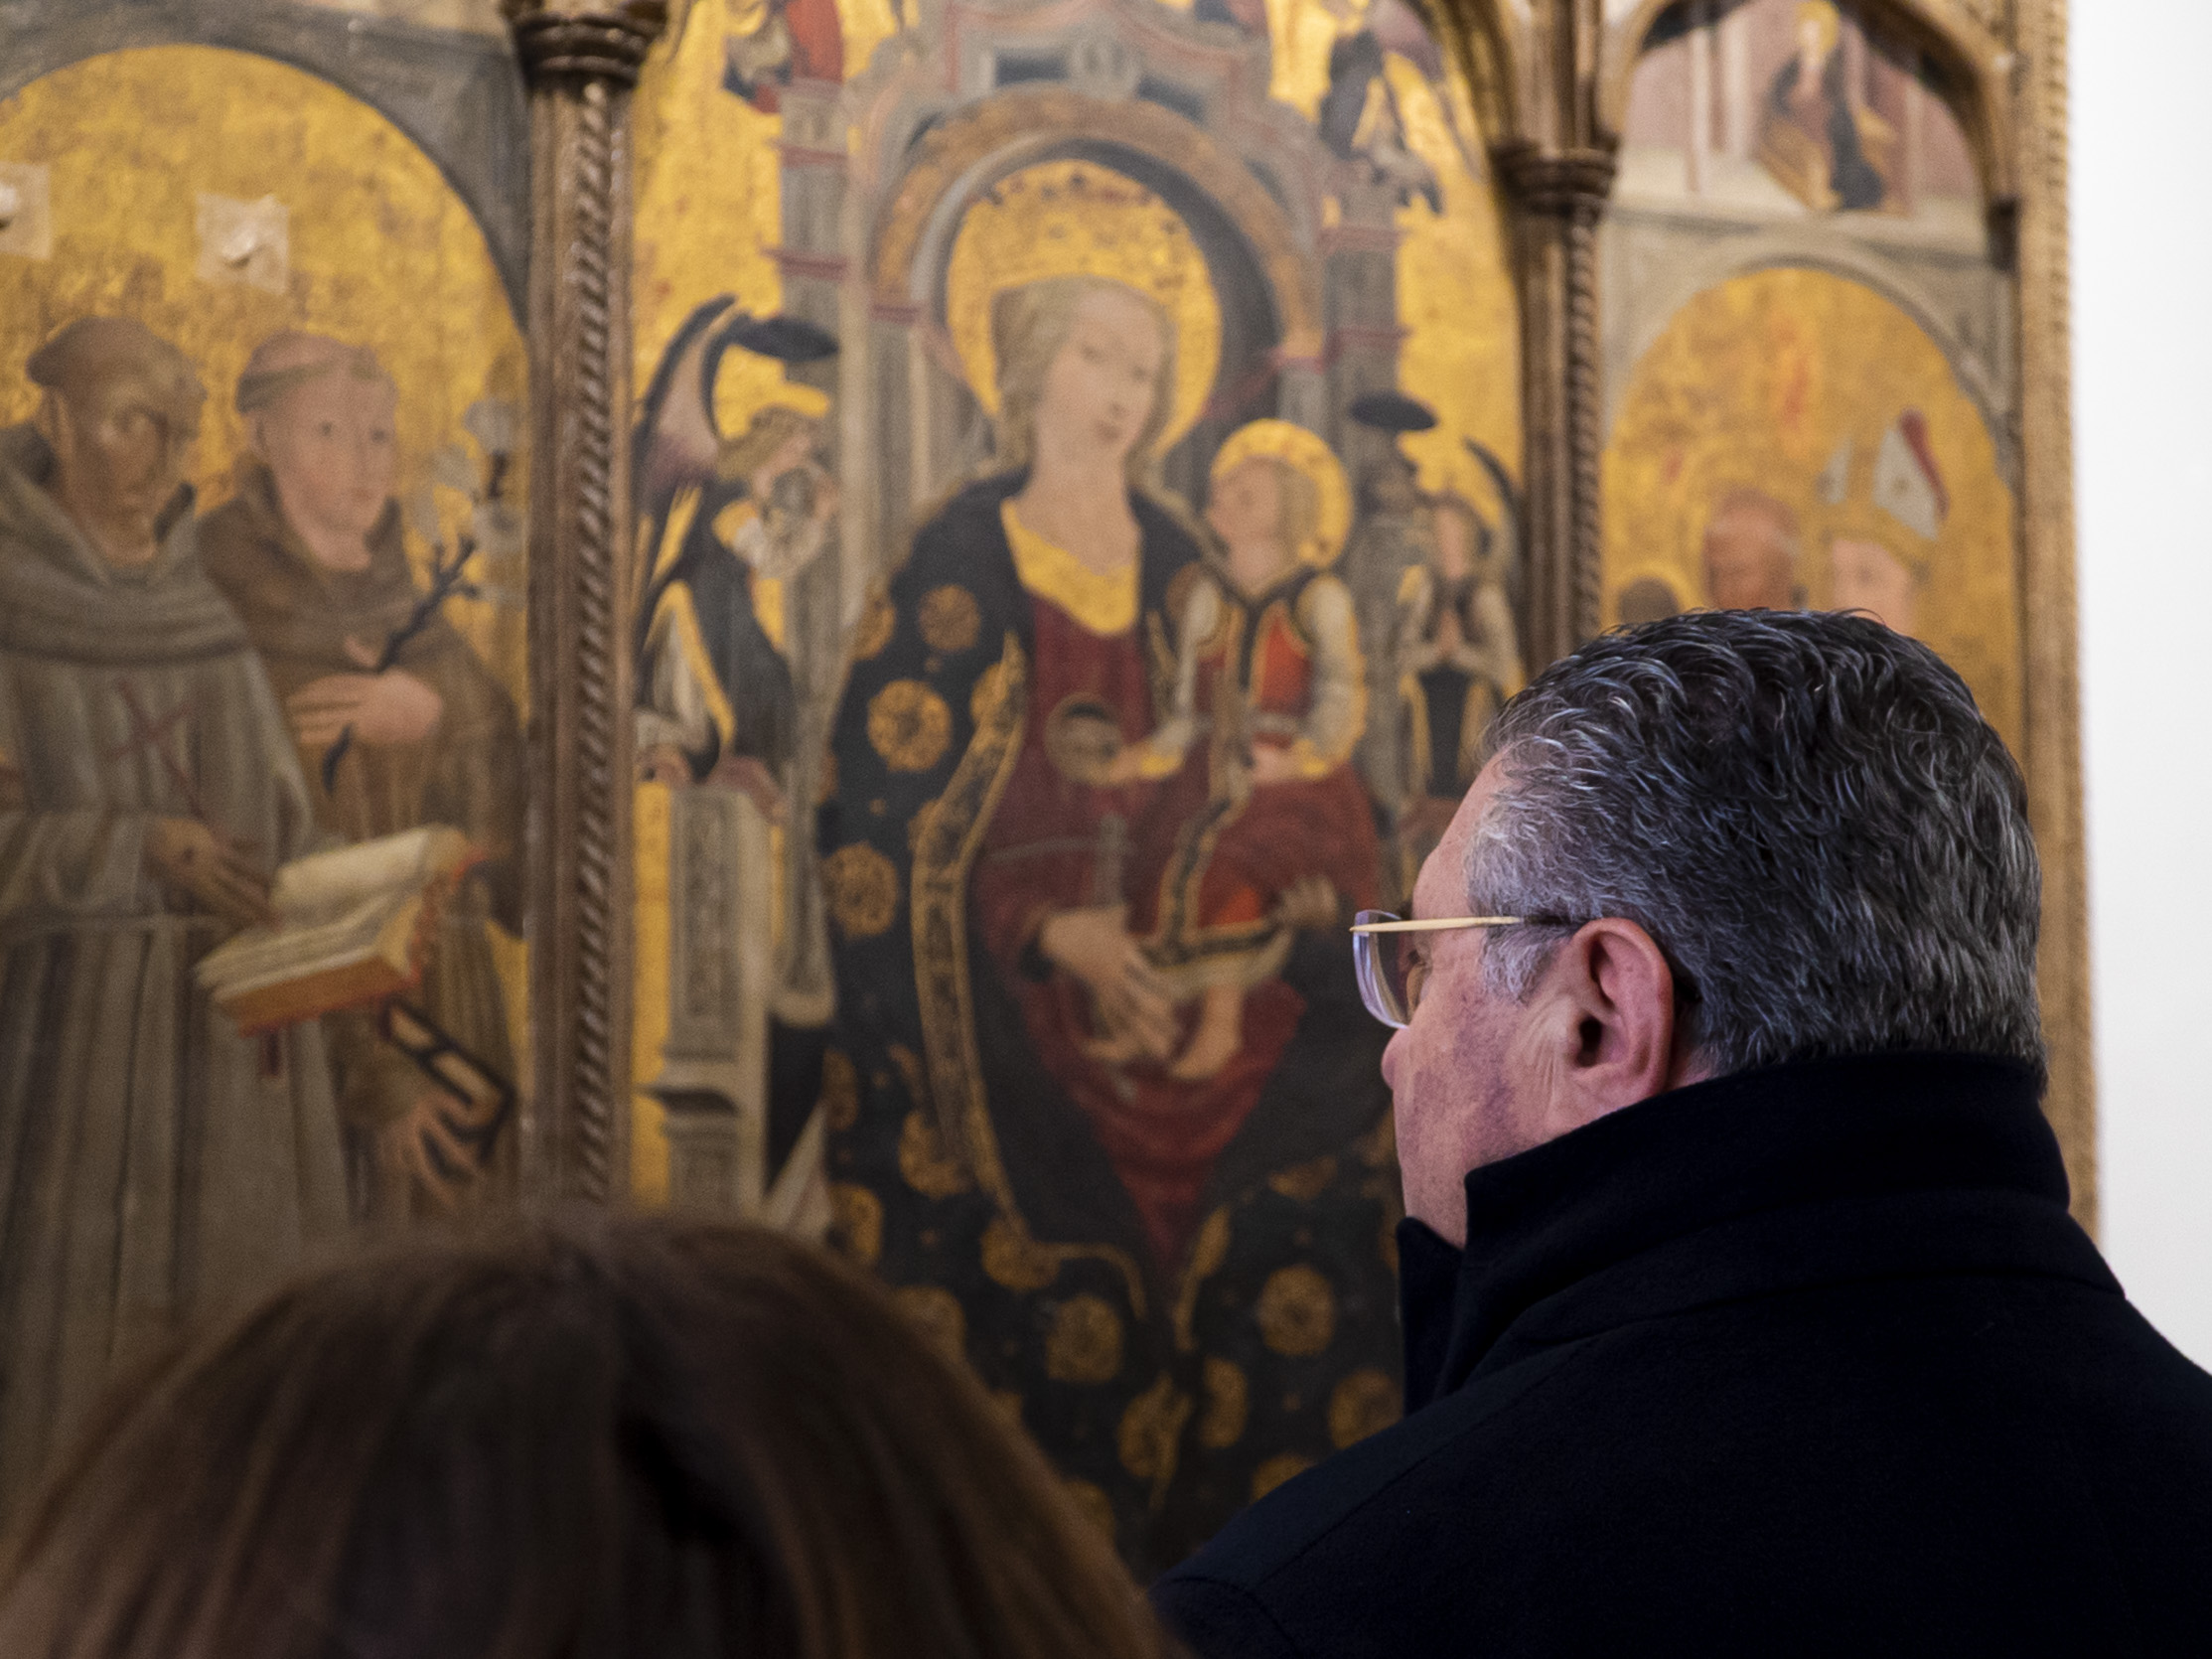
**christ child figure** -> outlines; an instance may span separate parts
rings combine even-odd
[[[1168,718],[1116,762],[1128,775],[1172,777],[1140,844],[1138,904],[1152,906],[1148,950],[1164,979],[1198,1002],[1196,1026],[1167,1069],[1176,1078],[1198,1080],[1218,1073],[1242,1048],[1244,1001],[1249,988],[1278,974],[1298,929],[1333,923],[1347,898],[1357,907],[1376,904],[1379,856],[1371,805],[1349,762],[1366,720],[1366,687],[1352,593],[1329,569],[1344,544],[1350,498],[1341,466],[1320,437],[1290,422],[1260,419],[1234,433],[1214,460],[1206,518],[1220,548],[1196,577],[1179,611]]]

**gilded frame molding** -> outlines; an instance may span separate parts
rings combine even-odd
[[[630,1048],[629,610],[636,579],[628,485],[631,198],[628,91],[668,15],[664,0],[504,0],[530,108],[532,188],[526,223],[534,467],[529,648],[536,709],[530,784],[536,821],[531,884],[534,1112],[525,1132],[530,1189],[614,1202],[627,1191]],[[2096,1223],[2096,1127],[2078,696],[2067,224],[2067,0],[1864,0],[1948,67],[1960,88],[1991,207],[1992,247],[2012,265],[2020,385],[2012,442],[2020,497],[2018,561],[2025,713],[2021,760],[2046,880],[2041,985],[2052,1072],[2047,1108],[2064,1147],[2079,1216]],[[1669,0],[1438,0],[1437,20],[1464,75],[1503,186],[1521,308],[1525,480],[1532,560],[1528,656],[1540,665],[1597,630],[1598,467],[1605,422],[1595,232],[1611,192],[1615,150],[1639,47]],[[307,24],[229,22],[204,0],[165,0],[57,24],[30,73],[79,55],[127,25],[127,43],[200,38],[298,62],[345,83],[348,72]],[[519,214],[485,213],[511,292],[521,276]],[[403,58],[431,50],[418,31],[376,24],[375,41]],[[1140,137],[1157,148],[1187,137],[1163,112]],[[876,279],[898,285],[906,249],[880,248]],[[1296,271],[1269,269],[1290,300],[1306,300]],[[1074,113],[1045,98],[1021,106],[1031,117]],[[485,186],[471,174],[456,182],[481,211]],[[426,104],[411,115],[434,126],[443,116]]]

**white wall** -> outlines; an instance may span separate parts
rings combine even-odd
[[[2212,194],[2204,185],[2205,63],[2212,58],[2212,7],[2201,0],[2075,0],[2072,6],[2074,333],[2083,688],[2105,1252],[2138,1307],[2199,1364],[2212,1367]]]

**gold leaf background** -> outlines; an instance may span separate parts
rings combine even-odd
[[[1952,501],[1938,538],[1927,544],[1901,526],[1893,526],[1895,548],[1928,565],[1918,604],[1918,635],[1958,670],[2000,734],[2017,751],[2022,719],[2013,507],[1985,418],[1934,342],[1904,310],[1864,286],[1824,271],[1790,267],[1738,276],[1707,290],[1682,309],[1639,362],[1619,410],[1603,463],[1607,622],[1621,587],[1642,574],[1664,575],[1687,604],[1703,604],[1702,537],[1711,511],[1735,488],[1754,488],[1794,511],[1802,532],[1799,576],[1816,608],[1828,601],[1830,531],[1866,520],[1869,462],[1883,435],[1908,407],[1925,413],[1934,459]],[[1823,503],[1816,484],[1835,451],[1847,438],[1854,450],[1850,497],[1834,509]]]
[[[39,401],[22,366],[55,329],[83,314],[132,315],[185,351],[210,393],[191,475],[203,512],[229,498],[244,431],[230,404],[236,380],[255,345],[281,329],[304,328],[372,348],[399,385],[400,501],[412,500],[438,447],[457,441],[474,453],[460,419],[478,397],[500,396],[526,414],[526,348],[475,220],[424,153],[383,115],[316,76],[261,57],[194,45],[103,54],[51,73],[0,104],[0,160],[49,164],[55,236],[51,259],[0,259],[0,424],[31,418]],[[289,210],[289,281],[284,293],[198,278],[196,196],[206,193],[251,202],[273,193]],[[520,608],[456,599],[447,613],[527,710],[525,620]],[[517,1054],[527,1054],[523,946],[493,929]],[[525,580],[519,563],[486,570],[489,582],[519,597]],[[527,502],[526,455],[511,479],[513,501]],[[465,503],[442,497],[449,533]],[[409,555],[421,566],[430,552],[409,530]]]

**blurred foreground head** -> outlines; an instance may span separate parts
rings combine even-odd
[[[482,1243],[413,1246],[314,1275],[176,1354],[112,1402],[17,1536],[0,1584],[0,1652],[28,1659],[801,1659],[1157,1655],[1160,1638],[1106,1543],[1070,1505],[1044,1461],[957,1363],[938,1351],[874,1283],[810,1248],[757,1229],[699,1222],[593,1219],[524,1228]]]

